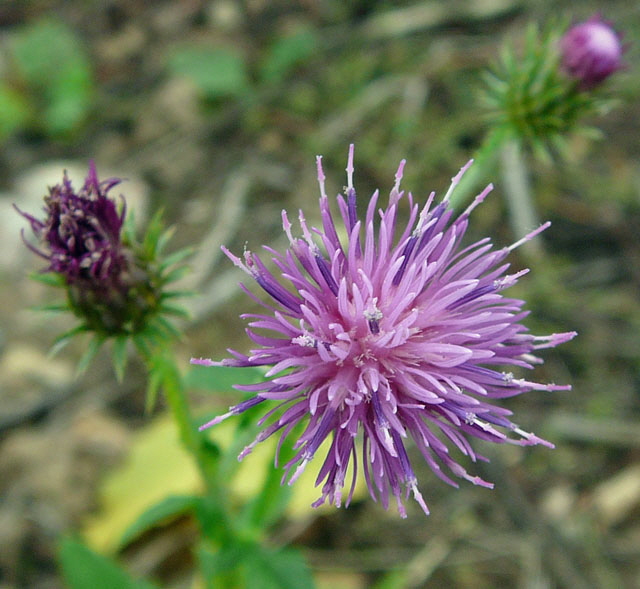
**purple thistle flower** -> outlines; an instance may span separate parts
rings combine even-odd
[[[621,69],[623,48],[620,37],[609,24],[596,15],[587,21],[576,25],[569,29],[562,38],[560,43],[562,66],[565,72],[571,77],[577,80],[582,89],[590,89],[596,87],[612,74]]]
[[[272,299],[263,305],[268,313],[243,316],[251,319],[247,333],[258,347],[248,355],[231,350],[232,358],[218,362],[193,358],[193,364],[242,367],[271,366],[263,383],[236,387],[255,395],[200,428],[205,429],[267,400],[278,403],[259,423],[266,426],[238,458],[246,456],[255,445],[279,431],[282,442],[300,423],[306,427],[295,444],[296,454],[284,467],[289,484],[294,482],[330,436],[331,444],[317,475],[317,486],[324,482],[321,497],[312,505],[317,506],[328,500],[340,507],[347,469],[353,459],[352,477],[346,503],[352,499],[358,468],[357,440],[361,438],[361,465],[371,495],[387,508],[391,494],[396,499],[401,516],[407,516],[402,500],[411,493],[428,514],[405,446],[410,438],[437,476],[453,486],[458,486],[443,470],[482,486],[493,485],[469,473],[450,456],[447,441],[472,460],[485,459],[472,449],[469,438],[526,445],[551,443],[523,430],[509,419],[511,411],[495,403],[501,399],[532,391],[567,390],[571,387],[539,383],[514,376],[510,369],[532,368],[541,362],[535,352],[573,339],[575,332],[533,337],[521,322],[528,313],[522,310],[524,301],[503,297],[502,292],[528,271],[507,274],[506,258],[511,251],[549,226],[548,222],[508,248],[494,249],[488,237],[464,248],[461,244],[471,212],[489,194],[491,185],[456,219],[448,199],[471,162],[461,170],[438,205],[432,192],[422,209],[400,186],[405,160],[400,163],[386,208],[377,210],[378,190],[370,198],[364,220],[358,217],[353,179],[353,144],[349,151],[346,194],[337,196],[342,228],[338,229],[327,198],[320,155],[317,160],[322,228],[309,227],[301,211],[299,217],[303,238],[295,237],[286,212],[282,214],[284,230],[291,244],[284,255],[267,248],[281,276],[277,278],[256,254],[245,250],[244,261],[223,248],[228,257],[254,279]],[[406,200],[410,214],[405,228],[399,228],[398,208]]]

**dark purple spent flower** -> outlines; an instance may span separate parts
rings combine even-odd
[[[278,403],[261,421],[266,427],[238,458],[246,456],[256,444],[279,431],[282,440],[300,423],[305,427],[295,445],[296,455],[283,467],[291,485],[326,441],[329,446],[316,478],[323,491],[314,507],[328,501],[340,506],[348,467],[352,461],[352,477],[346,503],[352,498],[359,462],[373,500],[380,498],[386,509],[392,495],[402,516],[407,515],[402,501],[411,493],[428,514],[406,447],[410,440],[439,478],[457,487],[444,469],[475,484],[492,487],[490,483],[470,474],[451,456],[447,442],[473,461],[483,458],[470,445],[469,438],[524,445],[552,444],[524,430],[509,419],[511,411],[499,405],[501,399],[532,391],[569,390],[569,386],[537,383],[511,373],[541,363],[535,352],[573,339],[575,332],[533,336],[521,322],[526,316],[521,300],[504,297],[502,291],[516,283],[526,270],[508,274],[507,254],[548,227],[547,223],[507,248],[494,249],[488,237],[465,247],[461,245],[472,211],[493,188],[489,185],[462,214],[456,217],[448,199],[470,163],[459,172],[439,205],[433,192],[421,208],[400,186],[405,162],[400,163],[386,208],[377,208],[378,190],[370,198],[364,219],[357,216],[352,144],[349,153],[345,195],[338,195],[339,223],[330,210],[320,156],[317,160],[322,228],[309,227],[300,211],[301,237],[295,237],[286,212],[281,215],[290,246],[282,255],[269,249],[280,277],[271,272],[256,254],[246,251],[242,260],[224,249],[231,260],[257,281],[270,297],[265,313],[245,316],[251,319],[247,333],[257,346],[249,355],[230,350],[233,358],[217,362],[194,358],[194,364],[232,366],[270,366],[262,383],[237,387],[254,395],[200,428],[207,428],[267,400]],[[407,226],[399,227],[398,211],[403,200],[408,208]]]
[[[596,87],[612,74],[622,68],[622,59],[623,47],[620,37],[612,27],[598,16],[594,16],[589,20],[574,26],[567,31],[560,41],[562,67],[567,74],[578,81],[581,88],[588,89]]]
[[[122,265],[126,264],[120,241],[120,235],[125,213],[124,206],[122,212],[118,213],[116,203],[107,196],[108,191],[121,180],[111,179],[102,182],[98,180],[95,165],[91,162],[88,175],[82,188],[76,193],[65,171],[62,183],[50,188],[45,200],[45,217],[43,221],[19,210],[22,215],[29,220],[33,231],[40,243],[39,248],[26,244],[35,252],[50,262],[46,270],[58,273],[64,276],[68,284],[73,284],[81,280],[94,279],[103,280],[121,273]]]
[[[122,180],[115,178],[99,181],[94,163],[91,161],[88,174],[81,189],[76,192],[65,171],[62,183],[51,187],[45,199],[44,220],[40,220],[16,208],[30,223],[33,231],[39,242],[38,247],[24,241],[30,249],[48,261],[48,267],[43,271],[57,273],[65,279],[70,306],[74,313],[83,319],[86,326],[105,335],[111,335],[136,332],[143,328],[147,316],[157,305],[158,295],[145,267],[137,266],[132,251],[123,243],[121,234],[125,216],[126,206],[122,197],[122,209],[119,213],[116,202],[108,196],[109,191]]]

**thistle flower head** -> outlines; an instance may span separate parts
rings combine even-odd
[[[121,243],[120,236],[125,214],[125,205],[118,214],[116,203],[108,197],[108,191],[122,180],[115,178],[102,182],[98,180],[95,166],[92,161],[84,186],[76,193],[65,171],[62,183],[49,189],[49,193],[45,198],[45,220],[40,220],[26,213],[19,211],[30,223],[33,231],[40,243],[40,249],[26,244],[50,263],[46,270],[62,274],[68,284],[75,284],[79,282],[117,280],[127,265],[126,257]]]
[[[449,197],[468,165],[453,179],[451,187],[438,204],[433,192],[422,206],[400,188],[405,162],[400,163],[386,207],[378,208],[379,191],[370,198],[364,218],[359,215],[354,184],[353,150],[350,146],[345,193],[337,196],[338,218],[330,208],[321,161],[317,158],[322,227],[310,227],[300,212],[301,236],[296,236],[286,213],[281,216],[290,247],[282,254],[269,249],[278,274],[271,272],[259,256],[246,250],[242,259],[225,250],[230,259],[252,277],[269,296],[264,313],[251,315],[247,333],[257,346],[247,355],[231,350],[232,358],[217,362],[194,358],[196,364],[234,366],[270,366],[263,383],[237,387],[254,395],[202,427],[207,428],[260,403],[276,404],[260,422],[265,427],[239,457],[245,457],[257,443],[278,432],[283,440],[299,425],[304,429],[295,444],[296,454],[283,468],[291,484],[312,461],[319,461],[317,484],[324,486],[315,507],[326,501],[341,505],[344,484],[350,484],[346,504],[351,500],[359,467],[363,471],[371,496],[386,506],[395,497],[401,516],[407,515],[403,501],[410,493],[428,514],[408,452],[413,445],[438,477],[457,487],[451,475],[488,487],[493,485],[467,472],[448,451],[451,445],[474,461],[481,458],[468,441],[473,438],[500,443],[553,445],[511,422],[509,410],[499,404],[502,399],[527,392],[564,390],[570,387],[538,383],[514,374],[541,362],[535,351],[569,341],[574,332],[539,337],[530,334],[524,324],[523,302],[503,295],[527,270],[510,273],[506,259],[512,249],[544,230],[546,224],[509,247],[495,249],[488,238],[463,247],[462,242],[472,211],[492,189],[488,186],[459,217],[449,205]],[[330,445],[325,457],[315,457],[325,440]],[[400,207],[408,208],[407,224],[399,222]],[[346,481],[348,465],[352,465],[352,482]]]
[[[578,132],[592,136],[598,134],[597,129],[585,126],[582,120],[586,117],[605,112],[612,107],[612,101],[592,92],[585,92],[585,88],[594,86],[604,73],[608,75],[620,67],[618,51],[614,46],[615,34],[604,22],[591,20],[563,34],[564,26],[550,25],[540,32],[536,26],[529,26],[520,47],[504,46],[499,62],[485,76],[484,101],[490,112],[490,118],[496,130],[502,130],[521,141],[530,145],[539,157],[550,161],[549,148],[566,153],[568,149],[566,134]],[[595,45],[600,46],[600,54],[596,57]]]
[[[81,319],[82,325],[61,336],[60,340],[65,340],[79,330],[93,332],[100,343],[108,337],[120,338],[120,347],[123,351],[126,337],[143,334],[148,337],[167,335],[170,325],[160,316],[167,313],[182,314],[181,309],[166,305],[166,299],[176,295],[165,290],[165,285],[179,276],[166,272],[181,256],[175,256],[167,263],[159,258],[162,243],[168,242],[168,235],[162,233],[159,216],[153,220],[142,243],[136,240],[131,224],[125,223],[126,206],[123,196],[121,211],[109,195],[110,190],[122,181],[116,178],[99,181],[93,161],[83,185],[77,192],[65,172],[62,183],[50,188],[45,198],[44,216],[42,220],[17,209],[29,222],[39,244],[33,245],[25,240],[27,247],[49,262],[43,273],[53,273],[55,284],[65,288],[68,302],[65,308]],[[120,373],[123,368],[125,355],[121,353]],[[99,345],[90,349],[96,352]]]
[[[577,24],[568,30],[561,40],[560,45],[563,69],[569,76],[577,81],[582,89],[590,89],[597,86],[622,67],[622,60],[623,46],[619,36],[609,23],[605,22],[599,16],[595,16],[585,22]]]

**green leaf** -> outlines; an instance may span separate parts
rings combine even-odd
[[[43,113],[37,120],[49,132],[53,134],[66,133],[76,126],[87,113],[90,106],[93,82],[89,60],[83,47],[74,31],[61,22],[50,19],[43,19],[25,27],[17,32],[10,44],[10,49],[16,68],[24,79],[30,91],[40,95],[43,106]]]
[[[154,260],[158,251],[158,245],[164,231],[161,218],[164,211],[158,210],[150,220],[147,226],[147,229],[143,238],[142,247],[145,256],[150,260]]]
[[[203,549],[198,554],[201,568],[206,580],[206,586],[211,588],[226,587],[251,587],[251,589],[313,589],[315,585],[312,575],[299,551],[290,549],[276,550],[265,548],[254,542],[233,542],[222,546],[215,552]]]
[[[59,21],[44,19],[31,24],[19,30],[10,43],[11,53],[20,71],[29,84],[44,87],[58,75],[61,66],[69,59],[75,59],[75,55],[81,50],[77,39],[70,29]]]
[[[115,371],[118,382],[122,382],[127,363],[127,346],[128,338],[124,335],[120,335],[114,339],[112,351],[112,357]]]
[[[150,371],[148,379],[147,389],[145,399],[145,412],[150,415],[156,404],[159,391],[162,381],[162,374],[158,371]]]
[[[91,103],[91,98],[93,90],[91,75],[88,65],[80,61],[73,63],[68,63],[51,84],[47,93],[49,105],[43,111],[43,122],[48,132],[54,135],[68,133],[78,126],[88,113]]]
[[[179,263],[193,254],[193,248],[183,248],[169,255],[163,260],[159,267],[163,270]]]
[[[194,365],[189,370],[185,376],[185,387],[191,389],[197,389],[218,392],[222,392],[232,390],[234,384],[253,384],[259,382],[264,379],[264,374],[259,368],[247,367],[240,368],[224,366],[204,366]]]
[[[265,530],[282,516],[288,505],[294,490],[288,485],[282,485],[282,471],[274,467],[273,463],[269,461],[264,466],[266,473],[261,490],[245,506],[241,515],[242,523],[257,530]],[[292,458],[296,452],[293,445],[298,436],[293,435],[284,440],[279,450],[278,460],[280,464],[286,464]]]
[[[79,325],[65,332],[56,338],[49,352],[49,356],[53,357],[58,353],[68,344],[71,339],[77,335],[85,333],[88,331],[87,327],[83,325]]]
[[[242,95],[246,93],[249,86],[245,63],[242,56],[232,49],[228,48],[184,47],[170,56],[168,65],[171,72],[191,79],[205,96],[209,98],[216,98]]]
[[[200,568],[205,579],[205,587],[212,589],[216,589],[224,587],[238,587],[247,585],[241,584],[240,579],[241,574],[240,569],[241,564],[248,554],[246,547],[240,545],[236,543],[221,546],[215,553],[203,548],[198,551],[198,557]]]
[[[90,339],[89,344],[78,364],[76,372],[78,376],[83,374],[86,370],[91,362],[95,358],[104,342],[105,342],[105,338],[101,336],[96,335]]]
[[[114,469],[109,471],[100,483],[99,496],[100,509],[85,520],[82,532],[91,545],[107,553],[115,553],[122,545],[123,534],[136,533],[130,527],[144,514],[169,497],[192,496],[201,492],[202,480],[192,457],[179,442],[178,433],[174,420],[167,413],[151,419],[141,428],[133,434],[127,458]]]
[[[72,312],[72,308],[65,302],[60,303],[51,303],[33,306],[32,308],[34,311],[57,312]]]
[[[168,520],[177,516],[193,511],[200,500],[198,497],[189,495],[180,495],[167,497],[151,507],[139,516],[137,520],[126,529],[121,538],[119,543],[120,547],[123,547],[149,529],[162,524]]]
[[[145,332],[133,335],[133,341],[135,346],[139,353],[143,358],[147,358],[151,356],[151,350],[150,343]]]
[[[316,32],[309,29],[298,31],[288,36],[281,37],[276,40],[271,47],[261,67],[261,77],[265,82],[272,83],[280,82],[297,66],[302,63],[316,53],[319,44]]]
[[[109,559],[95,552],[83,543],[77,540],[68,538],[63,540],[60,548],[59,557],[63,576],[69,589],[153,589],[157,586],[143,580],[135,580],[125,571]]]
[[[176,281],[180,279],[190,272],[190,268],[187,266],[179,266],[161,277],[164,284],[168,284]]]
[[[190,290],[180,290],[178,291],[164,291],[162,294],[162,299],[164,300],[173,298],[192,297],[197,295],[198,293],[194,291]]]
[[[405,568],[392,570],[384,574],[381,579],[377,581],[373,588],[374,589],[402,589],[408,586],[408,574]]]
[[[159,309],[161,313],[175,316],[187,319],[189,319],[191,316],[187,310],[181,307],[172,305],[162,304]]]
[[[315,585],[312,575],[304,559],[298,550],[284,549],[276,551],[260,547],[260,549],[248,554],[249,575],[252,589],[313,589]]]
[[[128,209],[124,221],[122,229],[122,235],[123,243],[130,246],[136,243],[136,228],[135,209]]]
[[[183,334],[169,321],[161,316],[157,316],[153,321],[159,332],[164,336],[168,336],[176,338],[180,338]]]
[[[63,287],[65,285],[65,281],[64,277],[60,274],[51,272],[33,272],[28,275],[33,280],[42,283],[49,286],[59,287]]]
[[[30,117],[30,110],[27,98],[17,91],[2,84],[0,87],[0,139],[7,137],[13,133],[26,125]]]
[[[175,233],[176,229],[172,226],[167,228],[162,231],[158,238],[157,243],[157,253],[160,254],[172,239]],[[161,222],[162,213],[158,217],[158,221]]]

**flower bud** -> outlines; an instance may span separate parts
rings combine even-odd
[[[587,21],[574,26],[567,31],[560,41],[561,58],[562,68],[568,76],[577,80],[581,89],[590,89],[596,87],[612,74],[622,67],[622,58],[623,48],[620,37],[609,24],[602,20],[597,15]]]

